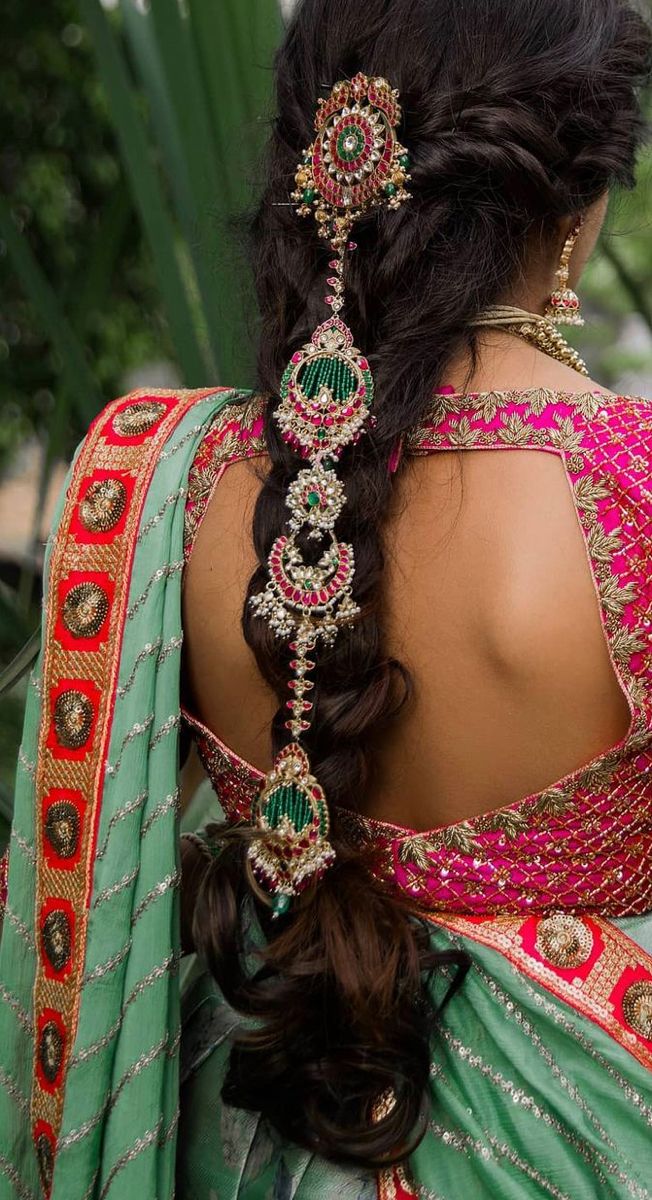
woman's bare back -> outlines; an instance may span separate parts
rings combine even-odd
[[[363,807],[367,815],[417,829],[427,829],[482,813],[540,791],[620,741],[630,726],[630,709],[611,660],[585,540],[561,456],[512,446],[509,451],[483,448],[438,451],[410,458],[397,478],[393,510],[385,527],[384,625],[387,651],[409,667],[415,692],[400,716],[375,739],[372,778]],[[262,680],[241,630],[242,599],[255,564],[250,531],[262,460],[233,464],[219,483],[199,531],[184,585],[184,613],[189,707],[239,755],[265,772],[271,765],[269,726],[278,701]],[[581,392],[583,380],[545,359],[545,386]],[[480,388],[475,378],[469,391],[490,391],[495,381],[486,371]]]

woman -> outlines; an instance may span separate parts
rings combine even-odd
[[[652,410],[648,401],[611,395],[592,380],[558,328],[581,320],[575,286],[599,234],[611,188],[631,185],[642,129],[639,90],[649,77],[652,43],[646,23],[626,0],[303,0],[277,58],[278,114],[271,137],[267,187],[252,229],[261,323],[257,391],[136,392],[103,410],[76,455],[50,547],[42,656],[33,675],[19,770],[0,967],[0,1196],[192,1198],[440,1197],[647,1197],[652,1195],[652,800],[651,519]],[[191,735],[223,812],[185,815],[200,831],[176,841],[179,749]],[[179,859],[183,859],[182,947],[198,951],[179,1004]]]

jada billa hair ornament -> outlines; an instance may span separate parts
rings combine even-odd
[[[296,191],[291,194],[301,217],[313,216],[333,253],[325,301],[333,314],[316,329],[309,342],[294,354],[283,375],[275,417],[283,437],[307,462],[288,489],[286,501],[290,514],[286,531],[274,543],[267,562],[268,580],[265,589],[249,600],[256,614],[267,621],[277,638],[287,639],[291,651],[287,729],[289,738],[264,782],[255,810],[256,837],[248,849],[248,864],[255,884],[278,916],[287,912],[294,897],[322,877],[336,857],[328,838],[330,822],[326,796],[312,773],[301,739],[311,725],[313,679],[319,643],[331,646],[341,630],[352,625],[359,611],[352,594],[355,565],[352,545],[338,541],[334,527],[346,503],[345,490],[336,470],[343,451],[362,437],[370,420],[375,388],[367,359],[355,345],[352,332],[339,315],[344,305],[346,254],[358,248],[349,238],[356,220],[376,208],[398,209],[411,196],[407,190],[409,158],[395,135],[402,115],[397,93],[384,78],[369,78],[362,73],[335,84],[328,99],[320,100],[315,120],[316,135],[296,173]],[[301,533],[317,544],[315,553],[307,563],[297,540]]]

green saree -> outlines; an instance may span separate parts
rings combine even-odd
[[[239,1020],[198,965],[186,972],[180,995],[178,774],[180,710],[181,586],[185,500],[189,470],[205,431],[235,396],[234,392],[138,393],[107,407],[91,428],[73,463],[47,554],[43,649],[30,681],[9,857],[9,885],[0,950],[0,1200],[132,1200],[313,1200],[423,1197],[456,1200],[468,1189],[481,1200],[652,1198],[652,1021],[643,1010],[628,1028],[610,999],[622,981],[652,982],[651,926],[644,917],[631,924],[592,918],[592,928],[604,951],[598,972],[551,971],[527,947],[522,918],[425,914],[437,949],[460,944],[473,960],[466,983],[447,1008],[433,1051],[431,1112],[427,1135],[409,1164],[379,1175],[338,1167],[284,1143],[257,1116],[225,1106],[220,1095],[231,1038]],[[212,793],[192,809],[197,825],[216,802]]]

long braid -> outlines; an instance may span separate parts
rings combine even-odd
[[[195,912],[195,940],[231,1005],[258,1023],[235,1044],[223,1095],[230,1103],[264,1113],[283,1135],[325,1156],[368,1165],[404,1158],[423,1134],[423,1097],[428,1086],[429,1050],[437,1018],[426,1002],[426,980],[445,965],[460,984],[467,964],[463,955],[433,953],[427,928],[374,882],[365,866],[365,853],[347,845],[337,808],[362,809],[369,770],[371,740],[383,723],[397,718],[411,685],[406,672],[388,653],[381,621],[385,520],[397,475],[389,471],[401,438],[419,423],[456,350],[473,346],[468,323],[481,308],[503,301],[526,266],[532,240],[552,237],[558,218],[585,210],[615,181],[630,186],[642,127],[637,89],[650,70],[650,35],[641,17],[623,0],[308,0],[301,3],[276,60],[278,114],[271,135],[265,192],[251,228],[261,320],[257,383],[270,397],[266,415],[266,438],[271,467],[256,504],[252,535],[260,565],[251,580],[243,612],[243,632],[280,704],[271,729],[275,752],[284,744],[289,651],[252,612],[248,600],[265,588],[269,550],[287,522],[285,496],[303,461],[281,437],[275,421],[281,378],[287,362],[323,318],[323,284],[330,252],[287,206],[300,153],[309,142],[319,84],[363,72],[388,76],[400,91],[406,119],[402,138],[410,150],[413,204],[394,213],[371,214],[359,224],[348,276],[346,318],[371,365],[376,387],[375,428],[343,454],[338,473],[346,482],[347,505],[336,530],[355,550],[354,598],[362,611],[351,629],[319,654],[312,725],[305,735],[311,766],[331,805],[337,862],[276,928],[262,905],[256,908],[266,939],[258,971],[248,973],[243,911],[252,903],[243,865],[252,830],[218,830],[223,852],[206,876]],[[391,1088],[395,1102],[381,1120],[373,1121],[374,1105]]]

